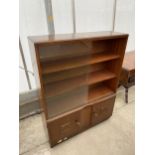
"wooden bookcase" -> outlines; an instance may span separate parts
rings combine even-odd
[[[29,37],[29,43],[31,50],[31,54],[37,85],[39,92],[41,106],[45,115],[45,121],[47,126],[51,147],[75,135],[108,118],[112,115],[115,98],[115,94],[121,69],[123,59],[128,38],[128,34],[124,34],[111,32],[97,32],[95,33],[71,34],[63,35],[41,36],[35,36]]]

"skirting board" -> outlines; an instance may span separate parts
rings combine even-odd
[[[30,116],[41,112],[41,109],[39,104],[38,95],[38,91],[36,90],[31,90],[33,91],[26,92],[19,95],[19,118],[22,119],[23,119]]]

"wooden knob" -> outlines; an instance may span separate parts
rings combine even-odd
[[[98,113],[96,112],[94,112],[94,116],[97,117],[98,117]]]
[[[56,143],[61,143],[62,141],[62,139],[61,139]]]
[[[62,140],[67,140],[69,138],[67,137],[66,137]]]
[[[81,123],[77,120],[75,121],[78,126],[80,126]]]

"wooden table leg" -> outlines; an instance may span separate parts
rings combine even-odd
[[[128,103],[128,87],[125,87],[125,102]]]

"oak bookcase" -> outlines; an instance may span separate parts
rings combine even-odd
[[[109,118],[112,114],[120,72],[128,38],[128,34],[124,34],[113,32],[96,32],[94,33],[68,34],[64,35],[34,36],[28,37],[31,51],[31,55],[36,79],[37,87],[39,90],[39,94],[41,106],[45,115],[45,120],[47,127],[51,146],[53,146],[99,123]]]

